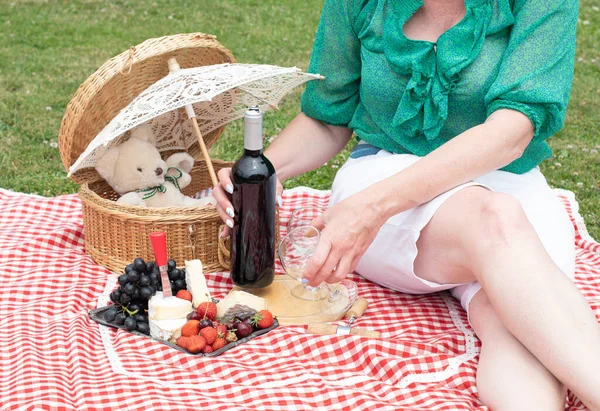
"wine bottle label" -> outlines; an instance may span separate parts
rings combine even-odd
[[[245,149],[254,151],[258,150],[262,150],[263,146],[262,137],[262,113],[258,107],[250,107],[245,114],[245,126],[244,145]]]

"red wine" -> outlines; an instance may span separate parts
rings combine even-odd
[[[262,114],[257,106],[246,111],[245,122],[244,154],[234,165],[232,171],[233,188],[232,203],[235,212],[234,225],[231,234],[231,276],[233,283],[241,287],[252,288],[261,288],[270,285],[274,278],[275,232],[276,177],[274,168],[270,161],[264,156],[262,142]]]

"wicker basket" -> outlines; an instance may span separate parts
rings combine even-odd
[[[83,205],[83,219],[86,250],[95,261],[111,270],[119,272],[136,257],[154,258],[148,239],[148,234],[153,231],[164,231],[167,235],[168,255],[182,265],[185,259],[200,258],[207,272],[229,268],[229,254],[227,245],[222,242],[219,247],[219,233],[222,228],[222,221],[213,206],[199,208],[195,207],[147,208],[119,204],[114,201],[119,197],[93,168],[78,171],[72,175],[73,180],[81,185],[79,196]],[[211,36],[200,33],[174,35],[148,40],[109,60],[80,86],[66,109],[59,135],[59,148],[64,166],[67,170],[85,149],[89,143],[112,119],[123,108],[145,89],[168,74],[167,60],[172,57],[176,58],[182,68],[194,67],[236,61],[231,53]],[[206,164],[202,158],[200,149],[197,143],[187,150],[198,161],[191,172],[192,182],[183,193],[190,196],[200,189],[212,187]],[[217,140],[224,128],[220,128],[204,136],[205,143],[209,147]],[[214,159],[213,164],[216,171],[232,164]],[[165,158],[172,153],[165,152]]]

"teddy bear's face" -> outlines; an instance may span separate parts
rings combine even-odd
[[[133,138],[126,143],[121,145],[119,158],[115,166],[115,177],[114,181],[115,187],[115,191],[122,193],[138,190],[142,190],[157,186],[164,183],[164,177],[167,170],[167,165],[161,158],[159,153],[153,145],[147,142]]]
[[[160,154],[154,145],[154,141],[151,135],[146,134],[145,129],[141,129],[132,134],[131,138],[118,146],[110,148],[99,161],[96,168],[99,173],[117,193],[122,194],[137,190],[142,190],[158,186],[164,183],[164,177],[167,170],[167,164],[161,159]]]

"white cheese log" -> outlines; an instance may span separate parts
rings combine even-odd
[[[222,300],[217,304],[217,317],[221,318],[230,308],[238,304],[247,306],[257,311],[259,311],[267,308],[267,304],[265,300],[259,297],[240,290],[236,290],[231,292]]]
[[[192,302],[172,296],[170,297],[164,297],[162,292],[158,292],[148,301],[148,313],[149,319],[158,320],[168,320],[184,318],[192,311]]]
[[[212,300],[206,282],[206,280],[203,274],[203,267],[200,260],[196,259],[197,260],[185,261],[186,271],[186,279],[187,289],[192,295],[192,299],[193,307],[198,307],[199,304],[203,302],[211,302]]]
[[[156,320],[150,319],[149,321],[150,333],[153,338],[168,341],[175,342],[181,335],[181,331],[182,327],[186,324],[187,320],[186,318],[177,318],[179,319],[160,320]]]

